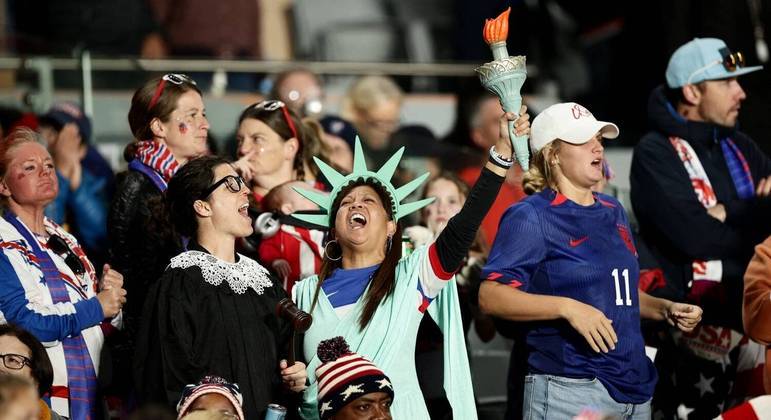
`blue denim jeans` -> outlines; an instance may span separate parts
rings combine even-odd
[[[560,419],[571,419],[587,408],[615,419],[632,420],[649,420],[651,416],[651,410],[650,401],[640,404],[626,404],[616,402],[609,394],[605,387],[596,379],[578,379],[549,375],[526,375],[525,382],[523,408],[523,420]]]

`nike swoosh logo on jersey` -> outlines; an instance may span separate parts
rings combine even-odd
[[[578,239],[571,239],[569,242],[570,246],[572,247],[576,247],[578,246],[587,240],[588,240],[588,236],[585,236],[585,237]]]

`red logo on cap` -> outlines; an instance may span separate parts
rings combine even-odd
[[[588,109],[578,104],[575,104],[571,110],[572,114],[575,119],[579,119],[583,116],[592,116]]]

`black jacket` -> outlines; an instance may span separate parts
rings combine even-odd
[[[716,312],[705,308],[705,320],[716,317],[711,323],[731,326],[741,330],[741,303],[743,287],[743,274],[752,255],[753,247],[771,233],[770,200],[764,199],[740,200],[728,169],[720,144],[721,139],[730,137],[746,158],[756,187],[761,178],[771,175],[771,162],[748,136],[738,130],[705,123],[684,120],[666,100],[664,86],[660,86],[651,93],[648,110],[652,130],[644,136],[634,150],[630,176],[632,205],[639,222],[641,236],[663,269],[668,285],[657,294],[673,299],[684,300],[692,277],[692,260],[721,260],[723,264],[723,279],[727,300],[724,306],[716,302]],[[670,135],[686,139],[697,155],[711,183],[719,203],[725,205],[727,217],[724,223],[710,216],[697,198],[685,168],[669,140]]]
[[[182,246],[174,232],[166,212],[162,194],[148,177],[138,172],[128,170],[117,175],[117,188],[108,216],[108,234],[110,241],[111,265],[124,276],[124,287],[127,292],[127,302],[124,308],[124,317],[128,334],[133,335],[138,324],[147,291],[153,283],[161,277],[171,258],[181,252]]]

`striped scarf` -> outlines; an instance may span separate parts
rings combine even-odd
[[[669,140],[683,164],[688,174],[695,193],[700,203],[707,209],[714,207],[719,203],[710,181],[697,155],[690,144],[684,139],[673,136]],[[703,295],[712,293],[714,287],[722,281],[723,270],[722,261],[718,260],[694,260],[692,263],[693,283],[691,287],[690,295],[698,302]]]
[[[750,169],[745,157],[731,138],[725,138],[720,142],[724,157],[739,198],[744,200],[751,198],[755,195],[755,188]]]
[[[80,419],[91,420],[99,418],[97,410],[97,383],[96,374],[89,351],[82,335],[78,334],[60,339],[64,350],[68,382],[68,394],[71,419]],[[16,216],[9,211],[5,211],[4,217],[23,237],[37,258],[47,286],[54,304],[70,302],[69,294],[62,275],[51,258],[47,251],[43,250],[37,240]]]
[[[171,152],[165,144],[155,141],[140,141],[136,149],[134,156],[135,158],[161,176],[166,183],[168,182],[180,166]]]

